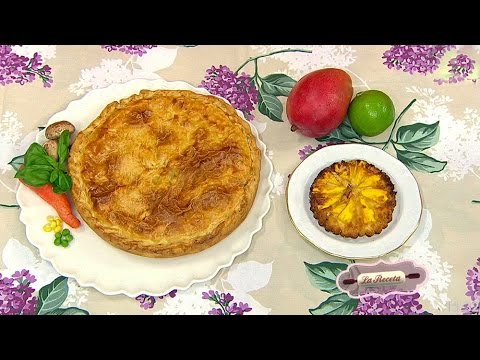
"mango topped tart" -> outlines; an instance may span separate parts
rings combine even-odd
[[[224,101],[215,97],[182,90],[142,90],[139,94],[109,104],[95,120],[79,134],[72,146],[68,167],[73,180],[72,195],[77,210],[88,225],[103,239],[122,250],[148,257],[171,257],[199,252],[216,244],[238,227],[248,214],[255,198],[260,175],[261,160],[255,137],[248,123],[238,115],[235,109]]]
[[[362,236],[370,236],[381,233],[391,221],[393,212],[396,205],[396,193],[389,177],[373,165],[363,160],[350,160],[337,162],[322,170],[315,179],[310,189],[310,208],[318,222],[326,230],[342,237],[355,238]]]

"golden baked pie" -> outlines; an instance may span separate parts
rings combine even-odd
[[[389,177],[373,165],[363,160],[352,160],[334,163],[320,172],[314,181],[310,189],[310,208],[318,222],[325,230],[344,237],[355,238],[362,236],[370,236],[381,233],[391,221],[393,212],[396,205],[396,193]]]
[[[221,241],[243,221],[252,206],[258,186],[260,170],[260,152],[248,123],[238,116],[234,108],[221,99],[188,91],[142,90],[139,94],[109,104],[95,120],[79,134],[72,146],[69,161],[69,172],[73,180],[72,196],[79,213],[88,225],[102,238],[120,249],[146,257],[171,257],[199,252]]]

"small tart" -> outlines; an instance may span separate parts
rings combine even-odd
[[[396,193],[393,185],[388,175],[373,165],[363,160],[351,160],[334,163],[320,172],[310,187],[310,208],[318,222],[325,230],[347,238],[356,238],[360,236],[371,236],[381,233],[392,220],[392,216],[396,203]]]

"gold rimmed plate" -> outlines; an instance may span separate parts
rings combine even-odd
[[[351,259],[364,259],[380,257],[402,246],[418,227],[422,211],[422,202],[419,187],[413,175],[403,163],[384,151],[372,146],[357,144],[340,144],[321,149],[306,158],[292,173],[289,180],[286,193],[288,210],[291,221],[300,235],[317,247],[331,255]],[[387,227],[379,234],[369,237],[365,236],[354,239],[347,238],[328,232],[318,224],[310,209],[309,191],[312,183],[320,171],[333,163],[344,160],[364,160],[374,165],[388,175],[395,187],[397,203],[394,210],[392,220]]]

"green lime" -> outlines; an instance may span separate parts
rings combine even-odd
[[[395,115],[395,110],[394,105],[390,97],[382,91],[376,90],[369,90],[358,93],[350,104],[348,112],[348,117],[353,128],[359,135],[368,136],[375,136],[380,134],[383,132],[393,123]]]

